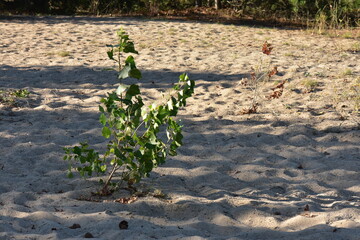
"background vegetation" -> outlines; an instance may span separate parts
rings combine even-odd
[[[167,11],[180,11],[197,7],[212,7],[215,9],[231,9],[232,15],[238,17],[265,18],[278,18],[294,21],[302,21],[305,19],[308,21],[324,21],[328,23],[337,24],[352,26],[359,26],[360,10],[360,0],[0,0],[0,8],[3,13],[56,14],[130,14],[153,15],[162,14]]]

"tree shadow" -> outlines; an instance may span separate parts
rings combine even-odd
[[[357,139],[358,130],[344,128],[341,132],[320,131],[309,125],[298,122],[217,119],[209,118],[205,120],[189,115],[182,115],[184,126],[185,144],[179,151],[179,156],[170,159],[153,173],[149,179],[144,179],[144,183],[161,190],[173,198],[173,203],[160,203],[150,199],[141,199],[130,205],[108,203],[78,202],[75,197],[90,191],[94,184],[85,185],[81,179],[72,180],[64,178],[68,163],[62,160],[63,153],[62,148],[86,140],[97,149],[104,149],[104,140],[101,136],[98,111],[86,104],[94,104],[93,95],[101,96],[105,90],[113,89],[115,73],[82,67],[55,67],[33,66],[25,68],[0,66],[0,88],[30,88],[36,100],[21,108],[2,108],[0,114],[0,194],[0,201],[4,208],[13,207],[20,212],[46,211],[55,216],[59,204],[65,213],[74,212],[85,222],[81,215],[110,210],[121,215],[113,218],[118,221],[122,217],[121,212],[130,211],[138,214],[131,220],[134,225],[147,226],[139,232],[145,234],[146,229],[156,229],[156,235],[165,237],[173,235],[211,237],[244,239],[248,237],[259,238],[267,234],[277,237],[312,236],[346,236],[359,230],[348,228],[334,232],[330,225],[322,224],[297,232],[278,231],[263,227],[251,227],[246,221],[251,217],[249,213],[258,212],[261,219],[269,217],[278,221],[285,221],[302,213],[307,203],[313,212],[329,212],[335,209],[352,209],[360,199],[359,193],[353,190],[359,183],[358,171],[359,149]],[[170,88],[180,73],[169,71],[144,71],[143,88]],[[192,79],[201,79],[204,86],[209,86],[219,82],[231,87],[240,75],[229,76],[213,73],[189,73]],[[25,224],[17,229],[6,227],[4,231],[16,232],[33,224],[39,227],[41,220],[2,216],[2,221],[8,226],[9,222]],[[39,90],[57,91],[54,98],[44,102]],[[68,231],[69,220],[59,219],[61,223],[60,235]],[[56,209],[48,199],[60,196],[68,201],[54,200]],[[143,220],[154,216],[162,219],[163,225],[152,220]],[[88,229],[98,228],[98,223],[88,223]],[[81,232],[71,233],[68,237],[80,236]],[[92,90],[81,95],[78,90]],[[73,98],[80,100],[74,103]],[[187,196],[182,201],[181,196]],[[99,221],[105,227],[106,223]],[[42,233],[35,229],[35,233]]]
[[[69,22],[76,24],[83,25],[87,24],[90,20],[94,25],[115,24],[119,21],[122,21],[124,26],[128,26],[135,25],[130,21],[157,22],[177,22],[182,23],[186,22],[191,23],[212,24],[214,23],[226,25],[245,26],[256,28],[277,28],[287,30],[292,30],[304,27],[303,25],[286,22],[280,22],[273,20],[275,19],[269,20],[242,19],[234,18],[230,19],[219,16],[214,16],[203,14],[192,14],[185,16],[156,16],[156,17],[136,15],[137,16],[104,17],[88,16],[48,16],[14,15],[10,16],[4,15],[0,15],[0,20],[10,20],[13,22],[21,23],[25,22],[36,23],[57,24]]]
[[[79,90],[83,88],[100,90],[111,89],[120,82],[116,78],[118,72],[102,68],[90,68],[79,66],[72,67],[66,66],[41,66],[15,67],[3,64],[0,68],[0,88],[26,88],[31,89],[38,88],[59,89],[57,90],[65,89],[69,90],[70,95],[75,95],[80,93],[76,92],[73,94],[70,92],[74,90]],[[184,72],[176,72],[169,70],[142,70],[143,78],[139,80],[133,79],[127,79],[123,81],[127,84],[139,84],[142,88],[163,89],[165,90],[171,88],[174,84],[178,82],[179,76]],[[190,78],[195,81],[202,80],[203,82],[196,85],[196,87],[203,86],[205,89],[215,82],[221,82],[222,86],[226,87],[230,87],[238,83],[239,80],[247,76],[247,73],[231,74],[222,74],[211,72],[201,73],[203,72],[187,72]]]

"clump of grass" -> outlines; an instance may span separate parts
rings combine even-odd
[[[56,53],[57,55],[61,57],[65,57],[70,56],[70,52],[66,51],[60,51]]]
[[[189,41],[185,39],[180,39],[179,41],[182,43],[189,43]]]
[[[305,93],[306,91],[307,93],[315,91],[315,89],[319,86],[319,82],[317,80],[313,79],[306,79],[302,81],[302,85],[303,85],[305,89]]]
[[[142,49],[150,48],[147,46],[149,45],[144,44],[139,44],[139,48]]]
[[[170,35],[176,35],[177,31],[175,28],[169,28],[168,33]]]
[[[345,69],[342,73],[343,76],[349,76],[353,75],[353,71],[352,70],[348,68],[349,69]]]
[[[355,26],[358,26],[359,22],[354,20],[351,16],[356,12],[351,13],[351,6],[345,7],[344,2],[341,5],[340,1],[330,1],[329,3],[324,5],[316,14],[314,22],[310,21],[308,25],[312,31],[322,35],[326,35],[332,37],[338,37],[350,39],[355,39],[359,37],[359,32]]]
[[[57,52],[48,52],[44,55],[49,56],[54,56],[56,55],[62,57],[67,57],[71,55],[70,52],[66,51],[59,51]]]
[[[355,53],[360,52],[360,42],[355,42],[357,43],[352,44],[348,50],[348,51],[353,52]]]

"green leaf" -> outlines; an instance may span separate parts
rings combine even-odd
[[[112,49],[108,51],[107,50],[107,54],[109,58],[109,59],[114,60],[116,59],[113,58],[114,54],[114,50]]]
[[[100,116],[100,122],[104,127],[106,125],[107,119],[105,115],[105,114],[102,113]]]
[[[177,154],[176,150],[170,149],[169,154],[171,156],[176,156]]]
[[[139,150],[138,150],[134,152],[134,156],[139,159],[142,158],[143,155],[141,151]]]
[[[79,155],[81,155],[82,149],[81,151],[80,147],[76,146],[73,148],[73,153]]]
[[[101,172],[105,172],[107,168],[107,166],[106,165],[102,165],[100,168]]]
[[[147,143],[146,142],[145,147],[148,149],[153,150],[157,147],[156,146],[155,144]]]
[[[104,108],[103,107],[99,105],[99,111],[103,113],[105,112]]]
[[[119,80],[124,79],[128,77],[137,78],[135,79],[139,79],[143,76],[141,76],[141,72],[136,68],[135,60],[134,59],[132,55],[128,56],[125,62],[125,66],[124,67],[119,73],[118,78]]]
[[[145,169],[146,173],[149,173],[153,168],[153,162],[151,160],[147,160],[146,162],[145,160]]]
[[[68,172],[67,175],[68,178],[73,178],[74,176],[72,172]]]
[[[140,94],[140,90],[138,85],[132,84],[128,89],[126,93],[126,99],[130,100],[132,97],[137,95]]]
[[[120,95],[130,86],[125,84],[120,84],[116,91],[117,96],[118,95]]]
[[[142,78],[142,74],[141,74],[140,70],[136,69],[138,68],[134,68],[130,70],[129,75],[129,76],[133,78],[140,79]]]
[[[102,131],[102,135],[106,138],[110,138],[111,134],[111,130],[107,127],[103,127]]]
[[[138,54],[138,51],[135,50],[134,43],[132,42],[127,42],[127,43],[123,50],[125,54],[126,53],[133,53]]]
[[[119,72],[118,79],[120,80],[125,79],[129,77],[129,73],[131,69],[132,68],[128,65],[124,65],[126,66]]]
[[[162,122],[163,124],[164,119],[169,115],[169,111],[165,108],[162,106],[160,106],[159,109],[157,116],[157,117],[161,124]]]
[[[117,157],[122,160],[126,160],[126,156],[118,149],[116,147],[115,152],[116,157]]]

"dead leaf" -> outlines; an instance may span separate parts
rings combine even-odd
[[[256,103],[254,104],[249,108],[246,108],[242,109],[240,113],[243,114],[249,114],[256,113],[257,111],[258,105],[260,104]]]
[[[73,229],[81,228],[80,224],[75,224],[77,223],[74,224],[68,228]]]
[[[308,204],[304,207],[304,211],[310,211],[309,205]]]
[[[84,238],[94,238],[92,234],[88,232],[86,234],[85,232]]]
[[[270,89],[273,90],[281,88],[284,88],[284,84],[286,83],[286,80],[283,80],[283,81],[279,83],[279,84],[272,88]]]
[[[250,74],[251,76],[251,80],[254,81],[256,80],[256,73],[255,72],[251,72]]]
[[[268,100],[278,98],[281,96],[282,96],[284,88],[284,84],[286,83],[286,80],[283,80],[283,81],[279,83],[279,84],[272,88],[270,89],[274,91],[267,97]]]
[[[128,222],[124,220],[119,223],[119,228],[123,230],[126,229],[128,229]]]
[[[271,48],[271,44],[270,44],[266,41],[265,41],[262,48],[262,52],[267,55],[269,55],[271,52],[273,48],[272,46]]]
[[[286,80],[284,80],[282,81],[274,87],[270,89],[272,89],[273,90],[281,88],[284,88],[284,84],[286,83]]]
[[[270,78],[274,75],[278,73],[277,67],[275,66],[270,72],[269,70],[268,77]]]
[[[283,93],[283,89],[278,89],[280,90],[276,90],[271,93],[267,98],[269,100],[273,99],[280,98],[280,97]]]
[[[134,197],[124,198],[126,197],[122,198],[121,198],[114,200],[114,202],[118,202],[124,204],[129,204],[135,202],[137,199],[137,197],[133,196]]]

